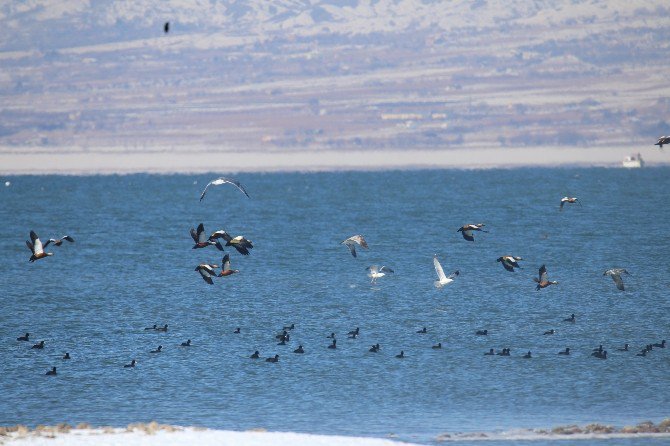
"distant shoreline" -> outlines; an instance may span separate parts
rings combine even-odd
[[[640,152],[647,166],[665,165],[670,164],[670,155],[653,147],[646,148],[612,147],[577,148],[550,147],[442,149],[334,150],[296,149],[291,150],[241,151],[237,152],[206,148],[180,149],[159,148],[141,149],[108,148],[87,151],[83,150],[45,151],[38,149],[0,148],[0,175],[62,174],[75,175],[151,173],[159,174],[221,172],[297,172],[420,169],[475,169],[537,167],[620,167],[625,156]]]

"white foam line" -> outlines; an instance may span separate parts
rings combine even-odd
[[[398,442],[389,439],[373,438],[317,435],[287,432],[263,432],[249,431],[245,432],[214,430],[200,430],[189,428],[175,432],[159,431],[154,434],[148,434],[141,432],[128,432],[124,429],[116,429],[112,431],[99,429],[77,429],[69,432],[52,435],[39,435],[35,432],[19,437],[14,433],[7,437],[0,437],[0,445],[4,439],[10,438],[7,444],[15,446],[114,446],[118,445],[129,446],[179,446],[196,444],[200,446],[380,446],[411,446],[411,444]]]

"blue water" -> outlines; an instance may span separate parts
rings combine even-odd
[[[655,349],[646,359],[634,356],[643,345],[670,338],[669,265],[670,241],[670,168],[623,169],[446,170],[329,173],[239,174],[252,199],[248,199],[228,184],[211,189],[202,203],[197,200],[203,187],[215,175],[168,175],[7,177],[12,186],[0,188],[0,284],[0,425],[75,423],[122,426],[139,420],[225,429],[265,428],[271,430],[370,436],[394,435],[406,441],[431,442],[439,433],[489,431],[599,422],[622,426],[649,419],[657,422],[670,415],[670,350]],[[193,269],[202,261],[221,263],[214,247],[194,251],[188,230],[201,222],[208,232],[220,229],[252,239],[255,246],[248,258],[231,251],[232,266],[241,272],[208,286]],[[25,242],[32,228],[44,239],[70,234],[77,242],[47,249],[56,255],[30,264]],[[436,290],[432,256],[437,253],[447,273],[459,268],[461,274],[453,284]],[[364,234],[371,248],[354,259],[340,242],[356,233]],[[391,266],[396,273],[371,286],[364,267],[375,263]],[[476,242],[466,242],[456,230],[464,223],[484,222],[490,233],[475,233]],[[536,292],[532,279],[543,262],[557,285]],[[620,292],[602,271],[614,267],[626,267],[626,292]],[[494,260],[504,254],[523,256],[521,271],[510,273]],[[291,322],[296,324],[289,346],[278,346],[274,335]],[[47,344],[42,352],[14,339],[27,331]],[[559,199],[565,195],[578,196],[583,203],[558,211]],[[272,364],[247,358],[256,349],[263,358],[279,353],[281,362]],[[512,357],[485,357],[485,350],[511,347]],[[601,343],[611,354],[604,362],[589,355]],[[169,324],[168,333],[146,332],[145,326]],[[338,349],[327,349],[329,332],[337,332]],[[358,326],[362,336],[352,341],[345,335]],[[42,376],[51,366],[58,366],[58,377]],[[134,370],[121,367],[135,357],[139,363]],[[367,353],[374,342],[383,346],[379,354]],[[306,349],[304,356],[291,353],[300,343]],[[572,349],[569,358],[556,355],[567,346]],[[615,351],[625,343],[632,345],[629,353]],[[188,337],[194,342],[191,348],[178,347]],[[489,336],[474,336],[477,329],[488,329]],[[561,321],[575,312],[576,324]],[[148,353],[161,343],[163,354]],[[429,348],[442,341],[442,351]],[[531,349],[532,360],[520,358]],[[73,360],[60,359],[67,350]],[[394,358],[403,349],[407,358]],[[425,325],[428,334],[415,333]]]

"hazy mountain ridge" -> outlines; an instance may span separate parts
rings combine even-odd
[[[670,49],[670,7],[659,1],[453,1],[363,0],[332,1],[125,1],[67,0],[63,2],[30,1],[0,5],[0,61],[0,92],[5,100],[0,112],[0,146],[125,147],[177,147],[210,146],[234,148],[341,148],[482,147],[520,145],[636,145],[665,132],[670,111],[670,84],[665,62]],[[169,19],[172,31],[165,36],[161,26]]]

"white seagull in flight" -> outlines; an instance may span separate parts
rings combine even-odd
[[[433,261],[434,265],[438,278],[434,283],[437,288],[440,288],[454,281],[455,277],[456,277],[461,273],[457,270],[448,276],[446,276],[440,263],[437,258],[437,255],[434,255]]]
[[[380,268],[376,265],[372,265],[365,269],[369,271],[368,275],[371,279],[371,283],[375,284],[377,279],[383,277],[388,273],[395,273],[391,268],[384,266]]]
[[[209,187],[213,185],[220,185],[228,183],[235,186],[243,193],[249,198],[249,196],[245,189],[239,181],[229,178],[221,177],[209,182],[201,194],[200,201],[202,201]]]

